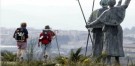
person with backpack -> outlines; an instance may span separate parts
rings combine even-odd
[[[39,48],[41,45],[42,51],[41,55],[43,56],[46,61],[48,57],[49,58],[50,58],[50,54],[49,56],[51,47],[51,42],[55,35],[55,34],[51,29],[49,25],[46,25],[44,30],[43,28],[43,30],[40,34],[38,45]],[[40,43],[41,43],[41,44],[40,45]]]
[[[18,51],[17,52],[17,59],[19,59],[19,61],[23,61],[23,57],[27,46],[28,32],[26,28],[27,25],[24,21],[22,24],[21,22],[21,27],[17,28],[14,33],[13,37],[13,39],[14,37],[17,42]]]

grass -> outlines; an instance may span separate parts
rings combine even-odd
[[[64,56],[59,56],[52,60],[55,60],[52,62],[48,62],[46,63],[42,61],[31,60],[20,62],[15,61],[15,59],[13,59],[17,56],[16,55],[8,51],[3,51],[1,54],[3,58],[1,64],[1,66],[108,66],[104,64],[101,60],[104,56],[105,58],[105,54],[102,55],[94,60],[89,56],[85,56],[82,54],[81,53],[82,48],[78,48],[76,51],[72,49],[69,56],[68,57]],[[127,66],[135,66],[135,62],[129,59],[128,60]],[[116,66],[115,64],[114,66]]]
[[[2,61],[2,66],[55,66],[55,63],[44,63],[40,61],[32,61],[28,63],[27,61],[23,62],[10,62],[6,61],[8,62]]]

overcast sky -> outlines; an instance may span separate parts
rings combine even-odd
[[[83,19],[82,14],[79,7],[77,0],[1,0],[1,17],[0,25],[1,27],[14,28],[19,27],[21,22],[26,22],[28,23],[28,27],[32,27],[37,29],[41,29],[44,28],[45,25],[49,25],[54,29],[71,30],[86,30],[85,25],[85,23]],[[135,0],[132,0],[126,12],[126,16],[122,24],[121,24],[123,28],[130,28],[134,26],[135,26]],[[91,13],[92,1],[94,0],[80,0],[83,8],[87,21]],[[94,10],[100,8],[99,1],[101,0],[96,0],[95,5],[95,6]],[[126,0],[122,0],[124,1]]]

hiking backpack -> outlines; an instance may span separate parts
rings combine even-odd
[[[52,36],[54,36],[54,33],[50,30],[43,30],[43,31],[40,35],[39,43],[40,42],[43,44],[49,44],[52,40]],[[42,37],[41,38],[41,36],[42,36]]]
[[[24,42],[26,38],[25,33],[23,28],[17,28],[15,32],[14,37],[18,42]]]

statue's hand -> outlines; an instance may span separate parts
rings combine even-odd
[[[88,29],[90,26],[89,27],[90,22],[87,22],[85,27]]]
[[[122,0],[119,0],[117,6],[120,6],[122,2]]]
[[[85,27],[88,28],[93,28],[100,22],[96,21],[92,21],[94,22],[88,23],[87,24]]]
[[[88,29],[89,27],[89,25],[84,26]]]
[[[95,24],[95,22],[90,22],[92,23],[87,23],[87,25],[85,26],[88,30],[88,28],[94,28],[92,26],[96,25]]]

